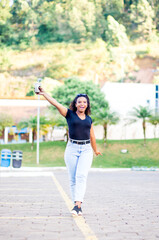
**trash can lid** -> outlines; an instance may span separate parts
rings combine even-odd
[[[20,154],[24,153],[20,150],[15,150],[11,153],[22,153]]]
[[[9,149],[3,149],[2,148],[1,153],[11,153],[11,150]]]

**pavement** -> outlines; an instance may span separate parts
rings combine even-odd
[[[0,240],[94,240],[152,240],[159,239],[159,171],[131,171],[131,169],[93,169],[89,172],[85,200],[82,205],[83,213],[83,217],[72,217],[70,211],[73,205],[70,199],[68,176],[66,168],[22,168],[18,169],[0,168]]]

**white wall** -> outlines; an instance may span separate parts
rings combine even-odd
[[[150,103],[149,105],[151,108],[155,108],[155,85],[153,84],[130,83],[110,83],[108,82],[103,86],[102,91],[104,92],[112,110],[119,112],[123,117],[127,116],[129,111],[131,111],[133,107],[138,107],[139,105],[144,106],[148,105],[147,101],[148,99]]]
[[[130,139],[142,139],[143,137],[142,120],[137,121],[137,122],[130,125],[125,125],[126,121],[125,119],[130,117],[130,113],[134,107],[138,107],[139,105],[144,106],[150,106],[153,110],[155,107],[155,84],[128,83],[111,83],[107,82],[102,89],[106,96],[106,99],[109,103],[111,110],[118,112],[120,116],[120,122],[116,125],[108,126],[108,139],[115,140],[115,139],[119,140]],[[154,138],[154,126],[149,123],[146,123],[146,138]],[[104,134],[103,126],[94,126],[95,131],[95,135],[97,139],[102,139]],[[156,137],[159,138],[159,126],[157,126],[156,133]],[[150,100],[148,105],[147,100]]]
[[[108,139],[111,140],[117,140],[136,139],[143,139],[143,132],[142,125],[142,121],[139,121],[130,125],[125,126],[124,123],[124,121],[119,121],[121,122],[116,125],[114,125],[108,126]],[[149,123],[146,123],[146,138],[154,138],[154,129],[155,129],[153,125]],[[99,126],[94,126],[94,130],[96,138],[97,139],[103,139],[104,134],[104,130],[103,127],[98,125]],[[156,137],[159,138],[159,126],[157,126],[156,131]]]
[[[36,106],[45,107],[50,105],[50,103],[46,100],[40,99],[40,101],[38,100],[31,100],[15,99],[0,99],[0,106],[14,106],[12,107],[19,106],[30,106],[34,107],[32,106],[38,107]]]

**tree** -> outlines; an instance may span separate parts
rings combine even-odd
[[[41,0],[32,0],[28,1],[24,0],[14,0],[12,5],[11,8],[12,17],[11,20],[13,31],[12,37],[12,41],[16,44],[22,44],[20,45],[24,48],[35,43],[35,37],[37,33],[38,23],[37,16],[38,12],[37,9],[39,5],[40,1]]]
[[[11,15],[10,10],[10,1],[8,0],[1,0],[0,3],[0,25],[1,25],[5,24],[8,19],[10,19]]]
[[[10,1],[8,0],[1,0],[0,3],[0,43],[6,44],[8,40],[10,32],[11,32],[11,28],[9,22],[10,19],[12,15],[11,16],[10,9]]]
[[[96,38],[101,38],[106,41],[108,41],[107,30],[108,32],[108,16],[110,16],[114,18],[117,21],[121,18],[123,17],[124,5],[124,4],[123,0],[113,0],[109,1],[105,0],[94,0],[95,8],[96,26],[95,24],[94,31],[94,36],[98,37]],[[121,22],[122,24],[122,21]]]
[[[31,129],[32,129],[32,144],[31,148],[33,151],[34,141],[35,135],[37,131],[37,116],[33,117],[31,116],[30,118],[23,121],[19,122],[17,127],[19,128],[23,128],[27,127]],[[40,116],[40,130],[46,132],[48,131],[48,128],[50,124],[50,121],[44,116]]]
[[[2,135],[4,133],[5,127],[9,127],[13,126],[14,122],[11,116],[10,115],[1,113],[0,116],[0,135]]]
[[[53,97],[54,97],[62,104],[67,107],[69,107],[70,104],[76,95],[80,93],[85,93],[89,96],[91,104],[92,118],[96,115],[98,110],[102,108],[106,108],[108,106],[108,102],[105,100],[105,96],[103,92],[102,93],[99,86],[90,81],[81,81],[77,78],[70,78],[65,80],[63,85],[57,88],[53,91]]]
[[[109,45],[114,46],[123,46],[129,43],[128,39],[124,25],[118,23],[113,17],[109,15],[107,18],[107,29],[105,35],[106,33],[106,41],[107,41]]]
[[[89,81],[87,82],[83,82],[76,78],[69,78],[64,81],[64,85],[61,86],[57,88],[53,91],[53,97],[57,100],[62,104],[68,108],[70,104],[76,96],[77,94],[82,93],[86,93],[89,97],[91,105],[91,117],[93,121],[96,119],[96,115],[97,115],[99,111],[107,111],[108,106],[108,102],[105,100],[105,96],[103,92],[102,93],[98,85],[96,85]],[[58,126],[64,126],[66,129],[67,139],[68,141],[68,129],[66,120],[62,117],[56,114],[55,110],[52,106],[50,107],[49,107],[53,114],[53,123]],[[113,123],[113,118],[112,121]]]
[[[85,39],[89,39],[93,38],[93,29],[95,25],[95,7],[93,1],[83,0],[79,1],[76,0],[72,1],[44,1],[39,10],[39,19],[40,25],[37,37],[41,43],[42,42],[59,41],[57,42],[74,40],[73,41],[78,43]]]
[[[94,0],[95,4],[102,8],[102,11],[105,18],[107,18],[108,15],[110,15],[116,18],[118,18],[120,16],[124,9],[124,4],[123,0],[113,0],[109,1],[105,0]]]
[[[57,12],[56,11],[56,2],[52,1],[45,1],[39,6],[38,13],[38,23],[39,21],[38,31],[36,36],[39,42],[42,43],[49,42],[60,41],[60,38],[58,32],[58,19],[60,25],[60,20],[61,14]]]
[[[144,147],[146,144],[146,122],[148,119],[149,118],[150,118],[152,114],[152,110],[147,107],[140,106],[137,108],[138,107],[134,107],[132,112],[130,114],[134,117],[136,118],[131,119],[130,123],[136,122],[138,119],[142,119],[142,124],[144,139]]]
[[[147,0],[139,0],[141,1],[137,1],[131,5],[130,9],[131,13],[130,14],[130,18],[132,22],[132,27],[134,28],[133,35],[135,30],[136,32],[136,37],[141,37],[146,40],[150,40],[152,33],[152,32],[155,27],[153,21],[154,15],[154,11],[151,6]]]
[[[94,28],[96,19],[95,18],[95,6],[93,2],[88,0],[74,0],[71,5],[72,5],[69,11],[69,25],[71,28],[72,36],[75,41],[78,42],[84,39],[90,39],[92,38],[93,28]]]
[[[159,30],[159,0],[149,0],[149,2],[154,10],[155,14],[154,20],[156,25],[156,29]]]
[[[96,1],[96,0],[94,1],[95,9],[95,23],[94,25],[92,35],[93,33],[93,39],[100,39],[102,37],[104,40],[105,38],[106,23],[106,19],[103,13],[103,5],[101,1]]]
[[[107,144],[107,135],[108,125],[113,125],[118,124],[116,123],[120,120],[119,119],[117,112],[111,111],[109,107],[104,108],[100,109],[99,110],[96,115],[95,118],[95,124],[99,124],[103,125],[104,131],[104,146],[108,145]]]
[[[156,128],[159,123],[159,114],[155,115],[153,115],[149,117],[148,122],[150,122],[153,126],[154,124],[154,138],[156,138]]]
[[[52,131],[53,130],[55,126],[61,126],[65,128],[66,130],[66,136],[65,134],[66,138],[67,142],[68,140],[68,126],[66,121],[64,117],[60,115],[57,109],[53,109],[52,107],[49,107],[50,111],[49,115],[50,125],[52,127]]]

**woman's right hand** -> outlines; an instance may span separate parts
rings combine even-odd
[[[38,95],[44,95],[45,92],[43,88],[39,87],[38,90],[39,88],[39,92],[34,92]]]
[[[56,107],[62,116],[66,117],[67,112],[67,108],[63,106],[63,105],[56,101],[57,100],[47,94],[44,90],[44,89],[39,86],[39,92],[35,94],[39,95],[43,95],[46,100],[51,104]]]

